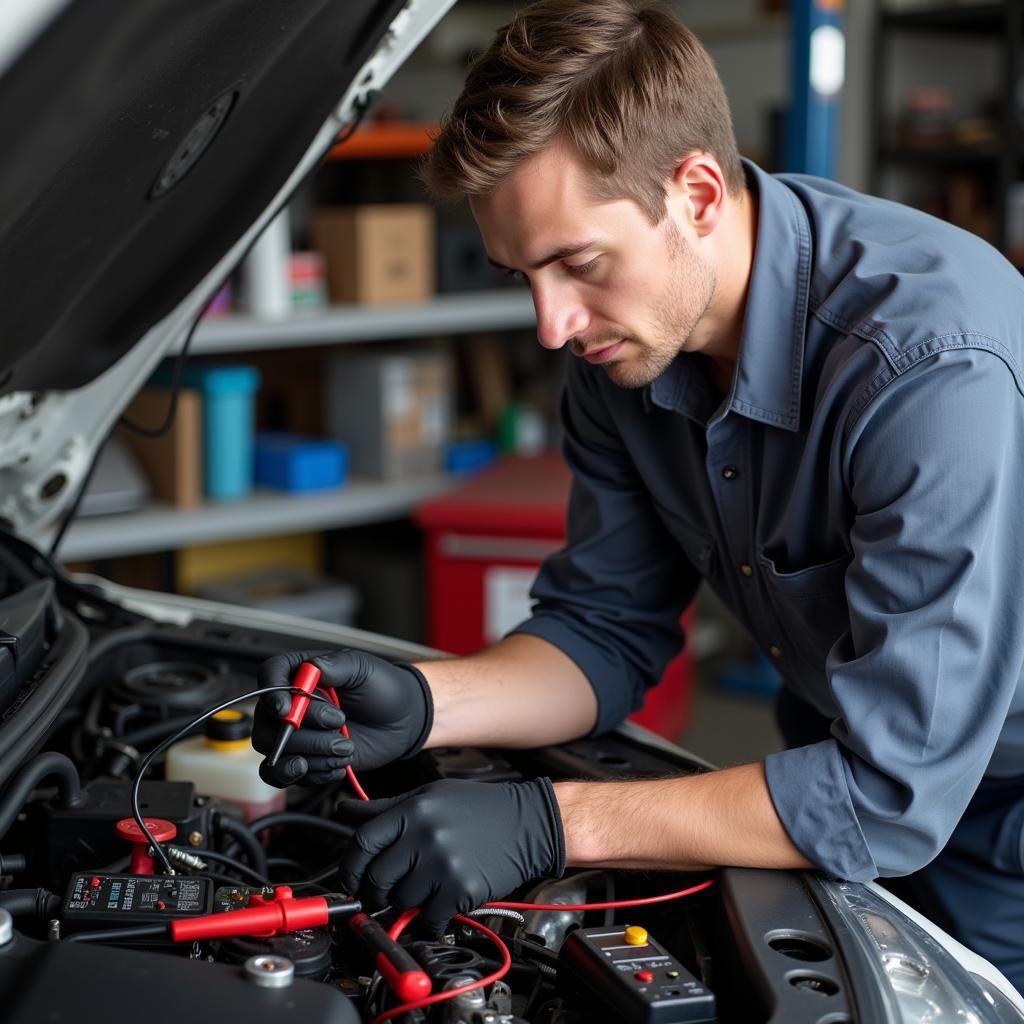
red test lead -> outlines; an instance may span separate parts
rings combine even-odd
[[[254,904],[239,910],[222,912],[200,917],[177,919],[170,922],[170,931],[173,941],[188,941],[230,936],[271,935],[327,925],[330,917],[360,913],[362,907],[358,901],[322,897],[294,898],[289,887],[279,885],[272,900]]]
[[[432,985],[430,978],[410,953],[388,934],[376,920],[363,913],[357,913],[348,921],[352,930],[375,956],[375,965],[387,985],[404,1004],[430,996]]]
[[[310,703],[310,696],[316,688],[321,674],[316,666],[308,662],[303,662],[298,669],[292,682],[293,687],[304,692],[293,695],[290,711],[284,718],[279,739],[267,762],[270,767],[276,765],[293,730],[300,727]]]

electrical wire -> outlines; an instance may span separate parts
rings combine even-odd
[[[268,876],[267,853],[256,834],[242,822],[226,812],[214,813],[213,824],[216,832],[232,841],[230,849],[221,844],[215,846],[222,854],[237,858],[239,849],[243,853],[249,866],[262,876]]]
[[[202,849],[202,850],[188,851],[205,861],[210,861],[216,864],[223,864],[240,874],[247,875],[258,884],[264,887],[273,887],[274,883],[267,877],[255,869],[244,863],[219,852]]]
[[[212,292],[209,299],[204,303],[201,311],[195,318],[177,355],[172,373],[169,405],[163,421],[159,426],[152,428],[143,426],[123,415],[119,419],[120,425],[141,436],[149,438],[160,438],[169,431],[174,422],[184,377],[184,371],[193,338],[206,310],[229,279],[225,276]]]
[[[340,871],[340,864],[334,864],[301,881],[289,883],[281,883],[290,885],[294,889],[310,886],[317,886],[332,875]]]
[[[377,1016],[371,1024],[381,1024],[394,1018],[487,986],[503,978],[511,968],[512,962],[510,951],[500,937],[481,923],[459,913],[454,919],[480,932],[493,942],[501,956],[501,966],[493,973],[470,983],[436,993],[418,1000],[402,1004]],[[397,940],[404,930],[419,912],[418,910],[409,910],[400,915],[388,932],[390,937]]]
[[[580,904],[546,904],[506,901],[485,902],[480,909],[495,908],[522,911],[538,910],[557,911],[587,911],[617,909],[650,905],[687,897],[707,889],[714,885],[714,880],[710,879],[697,885],[685,889],[650,897],[625,900],[614,900]],[[358,791],[362,800],[370,800],[360,785]],[[347,771],[355,778],[350,765]]]
[[[685,889],[652,897],[624,900],[613,900],[587,904],[542,904],[507,901],[496,901],[483,904],[477,912],[489,909],[519,911],[523,910],[578,911],[605,910],[648,905],[683,898],[705,890],[714,885],[713,879]],[[469,984],[437,993],[418,1001],[403,1004],[374,1018],[372,1024],[381,1024],[396,1017],[483,987],[503,977],[511,967],[511,952],[500,937],[472,918],[456,914],[454,919],[485,933],[501,951],[503,966],[498,972]],[[415,908],[402,912],[389,930],[390,937],[396,940],[420,912]],[[361,799],[370,800],[358,782],[352,769],[348,765],[346,772]],[[332,688],[327,691],[336,707],[340,705]],[[343,733],[348,738],[347,726],[342,726]]]
[[[145,757],[140,765],[133,782],[131,793],[131,804],[132,816],[147,839],[165,872],[170,875],[176,874],[166,854],[160,845],[154,838],[142,816],[139,805],[139,793],[142,780],[146,772],[156,757],[193,728],[219,712],[235,705],[272,692],[304,693],[300,688],[285,685],[268,687],[248,692],[232,698],[205,712],[191,721],[182,729],[163,740]],[[308,694],[309,698],[327,702],[327,698],[319,693]]]
[[[315,816],[289,811],[279,811],[270,813],[252,821],[248,827],[255,834],[282,825],[314,828],[330,832],[342,838],[350,839],[354,833],[354,829],[340,822],[322,819]]]
[[[131,800],[133,816],[169,875],[174,873],[165,851],[155,840],[141,815],[139,804],[139,790],[145,773],[158,755],[179,738],[208,718],[236,704],[273,692],[306,693],[295,686],[273,686],[247,692],[208,710],[154,748],[141,763],[132,785]],[[485,987],[505,976],[512,965],[511,953],[500,937],[478,921],[460,914],[454,919],[482,933],[492,941],[501,953],[502,963],[497,972],[466,985],[436,993],[419,1000],[401,1005],[376,1016],[372,1024],[381,1024],[407,1013],[448,1000],[464,993]],[[649,905],[686,897],[707,889],[714,884],[712,879],[683,890],[646,898],[573,905],[538,904],[504,901],[489,902],[478,909],[573,911],[602,910]],[[249,826],[254,833],[284,823],[325,826],[337,825],[307,816],[282,812],[265,816]],[[140,937],[160,933],[153,925],[91,933],[79,933],[73,941]],[[419,913],[418,908],[402,912],[388,932],[396,940]],[[229,864],[232,868],[257,876],[257,872],[226,855],[204,852],[209,859]],[[334,688],[327,688],[324,694],[318,689],[306,696],[340,707]],[[359,798],[365,801],[370,800],[349,764],[345,772]],[[297,885],[314,885],[335,872],[338,867],[331,867]],[[349,738],[347,726],[342,726],[342,734]],[[261,883],[273,884],[261,877]],[[313,818],[299,822],[296,818]]]
[[[106,941],[161,936],[165,938],[168,934],[168,926],[164,924],[154,924],[150,925],[142,925],[120,928],[81,932],[66,936],[63,941],[70,942],[83,942]]]
[[[146,428],[122,415],[118,422],[128,429],[144,437],[158,438],[166,434],[174,422],[188,353],[194,336],[205,311],[225,282],[225,278],[214,291],[192,323],[177,357],[172,375],[170,403],[164,421],[156,428]],[[113,432],[112,428],[97,447],[73,501],[64,516],[50,546],[49,557],[54,559],[66,533],[76,515],[100,461],[102,453]]]
[[[350,763],[345,769],[347,777],[358,797],[362,800],[369,801],[369,797],[364,790],[358,780]],[[334,688],[328,687],[326,691],[328,697],[335,707],[340,710],[340,705]],[[341,733],[347,739],[351,739],[347,725],[343,723],[341,727]]]
[[[714,880],[712,879],[685,889],[651,897],[580,904],[541,904],[506,901],[499,901],[483,904],[487,908],[500,908],[516,910],[579,911],[589,911],[644,906],[680,899],[708,889],[714,885]]]

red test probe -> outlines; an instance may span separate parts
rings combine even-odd
[[[387,985],[404,1004],[427,997],[431,994],[432,983],[429,976],[407,950],[402,946],[374,919],[363,913],[357,913],[348,919],[350,927],[368,949],[375,954],[375,965]]]
[[[268,766],[276,765],[290,736],[295,729],[300,727],[310,703],[310,696],[316,688],[321,674],[316,666],[308,662],[302,662],[290,685],[304,692],[293,695],[291,707],[288,715],[284,717],[280,735],[274,749],[268,759]]]
[[[252,898],[249,906],[241,909],[192,918],[175,919],[168,924],[173,941],[189,941],[229,936],[272,935],[326,925],[331,917],[360,914],[362,907],[359,901],[326,897],[295,898],[290,887],[278,886],[271,900]]]

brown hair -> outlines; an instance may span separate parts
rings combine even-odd
[[[462,93],[444,120],[420,172],[434,196],[443,200],[490,193],[527,158],[559,139],[571,144],[594,173],[594,191],[600,199],[630,198],[637,202],[654,224],[665,214],[665,189],[680,160],[695,152],[708,152],[720,163],[729,193],[739,193],[744,180],[726,95],[712,60],[693,34],[665,9],[649,0],[539,0],[515,15],[471,66]]]

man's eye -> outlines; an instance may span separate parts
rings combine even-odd
[[[582,265],[567,265],[567,269],[572,273],[578,275],[582,275],[587,273],[594,269],[598,262],[598,258],[596,258]]]
[[[525,276],[521,271],[511,269],[506,271],[505,271],[503,276],[509,279],[517,281],[525,280]]]

